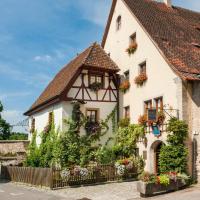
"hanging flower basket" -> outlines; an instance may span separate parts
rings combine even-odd
[[[102,90],[102,83],[94,82],[95,83],[91,83],[89,86],[89,89],[94,92],[98,92],[101,88]]]
[[[43,131],[44,134],[45,132],[45,134],[50,132],[51,128],[51,125],[49,124],[46,126],[45,127]]]
[[[136,80],[134,80],[136,84],[142,86],[140,85],[144,85],[142,84],[147,81],[148,77],[147,77],[146,73],[142,73],[138,75],[135,79]]]
[[[119,87],[120,91],[122,91],[124,94],[130,87],[130,82],[127,80],[126,80],[122,82]]]
[[[86,133],[90,135],[96,134],[100,132],[101,131],[101,127],[99,122],[95,122],[89,121],[87,123],[86,121],[85,127]]]
[[[140,117],[139,115],[138,122],[139,124],[145,126],[146,126],[147,122],[147,115],[141,115]]]
[[[126,50],[126,51],[129,55],[134,54],[134,53],[136,50],[138,45],[136,44],[138,43],[134,43],[130,45]]]
[[[161,125],[164,123],[166,117],[163,111],[159,111],[161,112],[158,112],[158,117],[157,122],[160,126]]]

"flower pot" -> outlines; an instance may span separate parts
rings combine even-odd
[[[137,191],[140,192],[141,197],[148,197],[157,195],[174,191],[184,188],[186,185],[185,181],[181,179],[177,179],[177,181],[175,181],[171,180],[169,185],[164,185],[153,183],[148,183],[140,181],[137,184]]]

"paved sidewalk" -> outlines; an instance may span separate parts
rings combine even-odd
[[[139,198],[139,194],[136,191],[136,182],[125,182],[121,183],[114,183],[98,185],[72,188],[68,188],[64,189],[51,191],[52,190],[30,187],[12,183],[0,183],[0,200],[83,200],[129,200],[134,198]]]
[[[54,192],[61,195],[64,197],[67,197],[71,199],[69,200],[75,200],[83,198],[87,198],[93,200],[128,200],[132,199],[139,198],[139,194],[136,190],[136,181],[131,182],[113,183],[100,185],[90,186],[81,187],[73,188],[69,188],[56,191]]]
[[[200,200],[200,185],[195,185],[191,187],[186,189],[175,192],[170,193],[166,194],[153,197],[149,198],[135,198],[131,200],[146,200],[144,199],[149,200]]]
[[[136,188],[136,182],[125,182],[121,183],[113,183],[109,184],[92,186],[72,188],[68,188],[60,190],[56,190],[54,191],[31,187],[16,184],[12,183],[0,183],[0,200],[200,200],[200,186],[194,186],[184,190],[154,197],[148,198],[143,198],[139,197],[139,193],[137,193]]]

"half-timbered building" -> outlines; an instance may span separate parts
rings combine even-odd
[[[94,43],[65,66],[61,70],[55,77],[31,107],[25,114],[25,115],[29,116],[29,120],[31,132],[37,131],[38,133],[42,132],[52,116],[52,112],[54,115],[54,121],[56,129],[65,130],[65,125],[63,120],[71,117],[73,105],[73,102],[80,102],[82,113],[92,121],[97,122],[95,121],[105,120],[110,113],[115,109],[118,103],[119,96],[118,91],[118,77],[116,73],[120,70],[118,67],[104,51],[101,46],[96,43]],[[107,134],[103,138],[101,142],[103,143],[108,140],[112,133],[112,125],[109,124],[110,127]],[[38,136],[38,143],[40,142]],[[81,131],[83,134],[84,130]]]

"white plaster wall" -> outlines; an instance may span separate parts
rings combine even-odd
[[[35,114],[29,117],[29,127],[31,127],[31,121],[33,117],[35,120],[35,129],[37,132],[37,137],[36,141],[38,145],[41,143],[41,139],[40,134],[44,129],[48,122],[49,116],[49,112],[53,112],[54,114],[54,121],[56,130],[58,130],[62,128],[63,124],[62,116],[63,114],[62,104],[60,103],[55,105],[54,105]],[[30,133],[29,139],[31,139],[31,135]]]
[[[112,112],[116,105],[116,103],[100,102],[86,102],[86,104],[82,104],[81,107],[81,111],[85,116],[86,112],[87,107],[88,108],[92,108],[99,109],[99,119],[101,120],[105,120],[110,113]],[[72,105],[71,102],[64,102],[62,103],[63,113],[63,119],[67,119],[71,118],[72,111],[73,107],[73,103]],[[107,133],[107,134],[102,137],[100,142],[98,143],[101,144],[105,144],[110,137],[114,137],[113,133],[112,132],[112,124],[111,119],[108,124],[109,125],[109,129]],[[84,128],[82,127],[80,132],[81,132],[82,135],[86,134]],[[66,127],[64,123],[63,122],[62,130],[66,130]]]
[[[126,70],[130,70],[130,80],[131,86],[129,90],[126,94],[121,96],[121,108],[130,105],[130,114],[132,123],[136,123],[138,119],[139,115],[143,114],[144,110],[144,101],[158,97],[163,95],[164,104],[168,104],[176,110],[178,106],[176,94],[177,87],[175,81],[177,77],[175,73],[171,69],[167,63],[146,33],[128,9],[122,0],[118,0],[116,6],[115,10],[106,42],[105,47],[106,52],[110,54],[112,59],[117,63],[121,70],[119,74],[123,74]],[[148,80],[144,86],[138,88],[134,81],[135,78],[138,74],[139,70],[139,66],[143,61],[147,61],[147,70]],[[138,47],[135,53],[130,56],[125,51],[129,45],[129,36],[136,32],[137,41]],[[122,25],[120,30],[116,32],[116,20],[119,15],[123,16],[122,17]],[[122,115],[122,108],[121,110],[121,117]]]
[[[104,48],[108,54],[109,52],[112,59],[117,63],[121,70],[120,73],[122,76],[125,71],[129,70],[131,87],[124,95],[120,94],[120,116],[122,117],[124,107],[130,105],[130,113],[131,123],[138,123],[138,117],[144,113],[144,101],[156,98],[157,97],[163,96],[163,100],[165,105],[169,104],[174,109],[180,109],[182,112],[182,102],[182,84],[179,77],[174,73],[153,42],[133,15],[126,6],[123,0],[118,0],[116,6],[107,39]],[[159,138],[155,137],[152,133],[147,133],[147,138],[148,142],[146,148],[142,142],[138,143],[139,153],[143,157],[143,151],[147,151],[147,157],[145,171],[154,172],[154,153],[152,149],[153,142],[161,140],[166,144],[167,133],[163,132]],[[139,74],[139,64],[145,61],[147,64],[147,72],[148,80],[142,87],[138,87],[134,82],[135,77]],[[130,56],[125,51],[129,45],[129,37],[136,32],[136,38],[138,47],[135,53]],[[122,23],[120,31],[116,31],[116,19],[120,14],[122,18]]]

